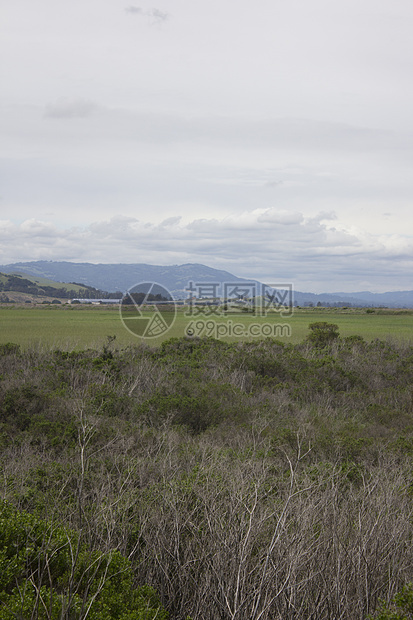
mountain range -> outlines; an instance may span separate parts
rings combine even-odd
[[[223,270],[218,270],[201,264],[193,263],[169,266],[159,266],[140,263],[134,264],[100,264],[53,261],[32,261],[0,265],[0,271],[4,273],[17,273],[46,278],[59,282],[74,283],[97,288],[103,291],[119,291],[123,293],[140,282],[155,282],[162,285],[176,298],[188,297],[188,287],[190,282],[214,285],[228,283],[242,287],[248,284],[256,285],[257,292],[262,285],[258,280],[242,278]],[[358,306],[413,307],[413,291],[397,291],[382,293],[373,293],[366,291],[347,293],[342,292],[317,294],[302,292],[293,290],[294,305],[347,305]]]

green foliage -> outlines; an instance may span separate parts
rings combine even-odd
[[[398,593],[397,593],[389,604],[383,602],[376,614],[369,616],[369,620],[411,620],[413,617],[413,584],[409,583]]]
[[[363,337],[359,335],[352,335],[344,338],[344,343],[347,345],[352,346],[357,345],[362,346],[366,344],[366,343]]]
[[[110,620],[136,620],[167,619],[167,614],[161,608],[154,591],[146,586],[135,589],[130,563],[117,552],[103,553],[89,550],[76,533],[38,519],[34,516],[14,509],[5,502],[0,507],[0,620],[12,620],[17,617],[38,620],[58,620],[63,617],[76,619],[89,618],[93,620],[104,618]]]
[[[210,427],[234,418],[239,410],[237,406],[237,393],[233,388],[212,382],[204,386],[195,380],[186,380],[185,384],[181,384],[177,381],[177,392],[170,394],[157,393],[137,406],[136,413],[141,417],[151,426],[159,427],[167,423],[186,427],[190,432],[197,433],[203,432]]]
[[[7,342],[9,343],[0,344],[0,356],[11,355],[13,354],[18,355],[20,352],[20,345],[11,342]]]
[[[333,342],[339,338],[339,330],[338,325],[326,322],[316,322],[309,325],[310,333],[307,337],[308,342],[312,344],[317,347],[324,347],[329,345]]]
[[[9,421],[18,431],[25,431],[30,425],[33,414],[39,413],[42,409],[44,399],[39,389],[36,385],[24,384],[22,386],[9,389],[4,393],[1,404],[0,415],[0,421]]]
[[[201,360],[200,357],[211,350],[222,349],[227,350],[229,345],[221,341],[206,337],[202,338],[198,337],[186,337],[182,338],[171,338],[163,342],[160,346],[155,356],[164,359],[169,359],[172,357],[175,359],[183,357],[184,359],[193,358],[197,359],[199,364]]]
[[[88,400],[87,407],[90,412],[113,417],[123,416],[127,417],[131,407],[131,400],[127,395],[119,394],[110,383],[91,383],[88,387],[87,393],[89,397]]]

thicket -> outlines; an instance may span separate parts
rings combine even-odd
[[[413,381],[413,345],[379,340],[367,343],[361,337],[340,338],[331,327],[332,337],[317,336],[320,326],[310,331],[313,336],[298,346],[270,340],[229,344],[211,339],[171,339],[157,349],[142,345],[118,349],[112,337],[98,350],[70,351],[38,349],[23,351],[13,344],[0,346],[0,493],[8,519],[25,526],[14,554],[9,549],[14,536],[0,542],[0,555],[4,577],[0,587],[0,618],[93,618],[107,599],[94,598],[87,616],[85,611],[98,586],[107,582],[110,592],[133,591],[148,610],[125,610],[115,618],[163,618],[154,590],[171,618],[206,620],[335,619],[360,620],[376,613],[378,618],[409,618],[398,603],[411,592],[407,585],[413,578]],[[82,582],[73,551],[80,548],[85,572],[99,557],[95,583],[89,571]],[[106,571],[107,558],[115,558],[123,567],[115,590]],[[7,597],[21,605],[30,600],[34,613],[8,616]],[[72,612],[67,609],[69,574],[77,585]],[[135,589],[144,584],[152,590]]]

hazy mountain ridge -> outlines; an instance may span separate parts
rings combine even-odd
[[[189,263],[181,265],[163,266],[151,265],[142,263],[130,264],[106,264],[76,263],[64,261],[35,261],[17,263],[0,266],[0,271],[4,273],[20,273],[45,278],[64,283],[73,282],[92,287],[105,291],[119,291],[124,292],[140,282],[154,281],[164,286],[176,297],[188,296],[186,291],[189,282],[200,283],[222,283],[227,282],[235,284],[251,283],[262,284],[257,280],[238,277],[224,270],[215,269],[202,264],[194,263]],[[294,303],[298,305],[320,304],[366,306],[413,307],[413,290],[381,293],[372,293],[368,291],[349,293],[342,292],[317,294],[294,291]]]
[[[240,278],[226,271],[214,269],[200,264],[187,264],[176,266],[158,266],[146,264],[100,264],[45,261],[37,261],[33,262],[18,263],[0,266],[0,271],[7,273],[16,272],[40,277],[44,277],[62,282],[74,281],[106,291],[119,291],[124,292],[140,282],[155,282],[164,286],[175,296],[182,296],[191,281],[197,283],[219,283],[226,282],[242,284],[248,282],[261,283],[250,279]]]

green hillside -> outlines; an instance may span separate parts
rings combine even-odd
[[[23,273],[14,273],[10,274],[0,273],[0,301],[4,303],[10,301],[15,302],[36,301],[40,298],[66,300],[76,297],[91,298],[91,299],[105,297],[109,294],[89,286],[73,283],[66,283],[58,282],[45,278],[30,275]]]

